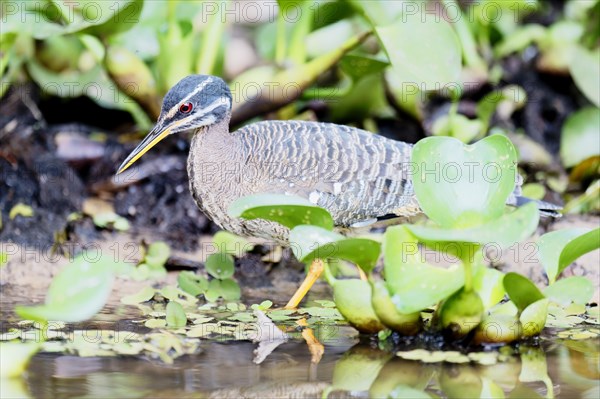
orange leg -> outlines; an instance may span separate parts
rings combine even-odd
[[[302,331],[302,336],[306,342],[309,348],[311,355],[311,362],[314,364],[318,364],[320,361],[324,353],[324,346],[318,340],[314,335],[313,329],[307,327],[308,325],[304,318],[297,321],[297,324],[305,328]]]
[[[310,289],[321,275],[324,269],[324,265],[323,261],[319,259],[315,259],[311,264],[307,275],[305,279],[284,308],[289,309],[296,309],[302,300]]]

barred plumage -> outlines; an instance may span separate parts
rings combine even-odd
[[[411,176],[411,145],[386,138],[357,128],[325,123],[297,121],[263,121],[246,126],[233,133],[229,133],[232,99],[228,86],[218,77],[194,74],[183,79],[167,93],[157,125],[124,162],[119,171],[127,168],[167,134],[190,130],[194,131],[188,163],[191,192],[198,205],[212,220],[223,228],[237,234],[265,237],[287,245],[288,229],[276,223],[260,220],[244,220],[232,218],[228,215],[228,207],[236,199],[250,194],[267,193],[298,195],[328,210],[333,216],[336,226],[344,228],[367,224],[391,216],[411,216],[421,211],[414,194]],[[521,182],[517,181],[515,191],[507,203],[517,206],[524,201],[519,195]],[[540,202],[540,206],[553,212],[559,207]]]
[[[233,133],[229,133],[226,120],[195,135],[192,143],[188,166],[190,176],[191,190],[200,207],[220,226],[235,233],[272,238],[284,242],[288,233],[272,225],[232,219],[227,214],[227,208],[235,199],[249,194],[268,193],[298,195],[328,210],[332,215],[337,226],[344,227],[390,215],[409,216],[418,212],[418,207],[413,191],[411,180],[406,174],[406,166],[410,159],[411,145],[395,141],[355,128],[324,123],[293,121],[268,121],[251,124]],[[227,159],[227,165],[219,164],[222,159]]]

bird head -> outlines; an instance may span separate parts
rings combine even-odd
[[[190,75],[179,81],[165,96],[157,123],[144,139],[132,152],[119,167],[117,174],[121,173],[127,169],[149,150],[168,135],[184,131],[210,126],[220,122],[230,113],[232,104],[232,96],[227,84],[221,79],[215,76],[205,75]]]

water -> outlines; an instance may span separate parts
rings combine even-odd
[[[514,354],[493,365],[438,363],[425,363],[415,360],[405,360],[377,348],[373,340],[358,340],[351,327],[340,327],[336,334],[319,334],[325,346],[325,353],[319,364],[311,364],[311,356],[303,339],[294,339],[278,347],[259,366],[253,362],[256,345],[245,341],[228,343],[202,340],[198,353],[178,358],[171,364],[134,356],[100,357],[81,357],[65,354],[41,353],[35,356],[22,380],[2,381],[2,397],[67,398],[150,398],[245,397],[249,398],[322,397],[324,390],[330,398],[351,397],[427,397],[484,397],[538,398],[543,397],[572,398],[600,398],[600,340],[564,341],[544,338],[539,346],[522,346],[513,350]],[[123,309],[108,307],[91,322],[76,328],[136,328],[129,320],[140,317],[135,308]],[[9,310],[15,303],[24,302],[28,293],[3,296],[2,329],[6,332],[8,319],[15,321]]]

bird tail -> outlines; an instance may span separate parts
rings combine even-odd
[[[535,203],[540,211],[540,215],[544,217],[559,218],[563,215],[558,211],[562,210],[562,207],[554,204],[543,201],[531,199],[526,197],[522,196],[522,191],[523,179],[521,175],[517,173],[516,178],[516,184],[514,190],[509,197],[507,201],[508,205],[519,207],[531,202]]]
[[[563,215],[558,211],[562,210],[562,207],[548,202],[537,200],[532,199],[525,197],[520,196],[516,196],[515,199],[516,200],[514,205],[518,207],[526,204],[531,202],[535,203],[540,211],[540,215],[546,217],[559,218]]]

